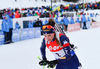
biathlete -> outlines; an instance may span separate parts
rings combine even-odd
[[[55,65],[56,67],[56,69],[79,69],[80,64],[78,59],[75,53],[70,47],[70,42],[68,38],[68,37],[63,34],[59,33],[56,33],[54,27],[50,25],[44,25],[42,28],[44,36],[42,43],[42,47],[41,45],[40,50],[42,55],[42,59],[44,59],[40,61],[39,64],[42,65],[46,65],[47,63],[48,67],[53,68]],[[46,50],[45,52],[46,46],[50,51],[51,52],[52,52],[55,58],[55,60],[49,61],[47,60],[46,55]]]

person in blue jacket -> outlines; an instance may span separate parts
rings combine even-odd
[[[28,28],[33,28],[33,24],[32,21],[29,21]]]
[[[49,23],[48,22],[46,18],[45,20],[45,24]]]
[[[94,14],[90,13],[90,17],[93,17],[93,15]]]
[[[20,29],[20,26],[17,20],[15,24],[15,29]]]
[[[56,17],[55,20],[56,23],[60,23],[58,21],[58,17]]]
[[[61,19],[60,24],[63,31],[64,29],[64,21],[65,20]]]
[[[65,31],[67,31],[68,26],[69,22],[69,19],[66,17],[64,17],[63,21],[65,25],[65,29],[66,27]]]
[[[88,21],[90,22],[90,17],[88,17]]]
[[[70,22],[70,24],[74,24],[75,22],[74,23],[74,19],[75,18],[71,17]]]
[[[87,29],[86,24],[86,18],[84,13],[82,16],[83,28],[83,29]]]
[[[44,36],[41,47],[40,46],[40,50],[42,57],[43,60],[42,60],[38,63],[42,66],[43,65],[49,65],[46,67],[53,68],[54,68],[55,65],[57,67],[54,69],[79,69],[80,64],[78,59],[75,53],[71,48],[70,46],[70,42],[67,36],[63,34],[59,33],[56,33],[53,26],[49,25],[44,25],[42,28]],[[56,58],[54,60],[48,61],[46,57],[46,46],[54,56]]]
[[[7,16],[8,20],[7,18],[9,26],[9,39],[11,43],[13,43],[12,40],[13,31],[12,33],[13,28],[13,24],[12,17],[12,13],[10,11]]]
[[[78,23],[80,23],[80,21],[78,17],[76,21]]]
[[[88,17],[87,22],[87,28],[89,29],[91,27],[90,18],[91,17]]]
[[[33,26],[34,28],[34,24],[36,21],[35,19],[33,22]]]
[[[9,31],[9,25],[7,17],[5,16],[2,22],[2,26],[4,34],[4,38],[5,40],[4,44],[10,43],[9,37],[9,33],[10,29]]]

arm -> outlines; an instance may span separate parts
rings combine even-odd
[[[57,60],[60,62],[61,62],[71,59],[71,54],[70,49],[71,51],[70,47],[70,43],[68,38],[64,35],[63,34],[60,38],[61,45],[64,47],[63,49],[66,55],[63,57]]]
[[[42,57],[42,58],[46,58],[46,50],[45,52],[46,47],[45,43],[45,39],[44,38],[41,46],[40,49]]]

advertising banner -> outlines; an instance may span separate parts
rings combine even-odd
[[[35,28],[34,29],[34,37],[37,38],[41,37],[41,28],[39,27]]]
[[[28,39],[28,30],[30,29],[26,28],[24,29],[22,29],[21,32],[21,40],[25,40]]]
[[[74,24],[69,24],[68,27],[68,32],[70,32],[80,30],[80,23],[76,23]]]
[[[92,22],[92,28],[100,27],[99,26],[99,22]]]
[[[0,31],[0,45],[4,44],[4,33]]]
[[[27,32],[28,32],[28,39],[33,39],[34,37],[34,28],[29,28]]]
[[[17,30],[13,30],[13,32],[12,41],[15,42],[19,41],[20,40],[19,36],[20,38],[20,29],[15,29]]]

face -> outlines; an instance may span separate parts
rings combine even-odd
[[[7,20],[7,17],[5,17],[5,20]]]
[[[48,42],[49,40],[49,42],[53,40],[54,36],[54,33],[50,33],[52,34],[44,34],[44,35],[47,40]]]

